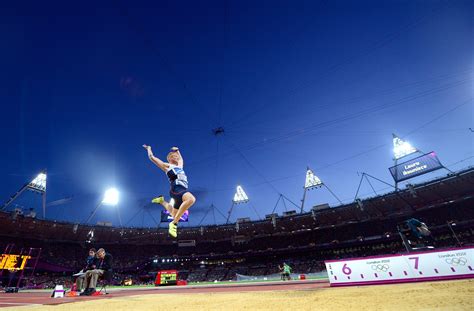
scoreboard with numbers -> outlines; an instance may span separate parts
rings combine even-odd
[[[177,270],[161,270],[163,271],[158,271],[155,282],[155,286],[178,285],[177,284],[177,278],[178,274]]]
[[[451,249],[382,256],[378,256],[341,260],[335,260],[325,261],[328,276],[331,286],[363,285],[393,283],[410,282],[430,280],[441,280],[467,278],[474,278],[474,248],[470,247]]]

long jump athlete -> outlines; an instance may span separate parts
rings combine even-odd
[[[147,145],[142,145],[147,151],[149,159],[161,169],[165,172],[170,182],[171,189],[170,190],[170,196],[174,201],[174,205],[171,204],[165,201],[162,195],[152,200],[152,202],[160,204],[172,215],[173,219],[169,225],[169,234],[176,239],[177,235],[177,229],[178,223],[182,215],[194,204],[196,200],[193,194],[188,191],[188,184],[187,177],[183,169],[184,162],[181,153],[177,147],[172,147],[167,156],[167,163],[154,156],[151,147]]]

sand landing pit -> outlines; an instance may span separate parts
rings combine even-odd
[[[52,306],[38,306],[16,307],[15,310],[33,310],[37,311],[50,310],[60,311],[107,310],[115,311],[146,310],[285,310],[395,310],[473,310],[474,300],[474,279],[466,280],[399,284],[370,286],[329,288],[321,288],[281,291],[261,291],[257,292],[237,290],[233,292],[197,293],[178,293],[154,294],[116,297],[108,299],[91,300]]]

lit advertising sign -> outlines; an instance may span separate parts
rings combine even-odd
[[[161,214],[161,222],[170,222],[174,219],[173,218],[167,210],[163,210]],[[179,221],[180,222],[187,222],[189,218],[189,210],[187,210],[181,217]]]
[[[395,181],[398,182],[406,180],[427,173],[434,171],[443,167],[435,153],[436,152],[431,152],[389,168],[391,174]]]
[[[21,255],[6,254],[2,254],[0,258],[0,270],[18,271],[24,269],[27,262],[27,260],[31,258],[31,256]]]

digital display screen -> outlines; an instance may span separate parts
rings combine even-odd
[[[161,214],[161,222],[170,222],[174,219],[173,218],[167,210],[163,210]],[[179,221],[180,222],[188,222],[189,218],[189,210],[187,210],[181,217]]]
[[[28,260],[31,259],[31,256],[24,255],[6,254],[1,254],[0,257],[0,270],[19,271],[25,269]]]
[[[434,171],[443,167],[435,153],[436,152],[431,152],[389,168],[391,174],[395,181],[398,182],[402,181]]]
[[[165,285],[176,284],[176,280],[177,276],[176,272],[172,273],[168,273],[166,274],[162,273],[161,276],[160,283],[161,285]]]
[[[163,271],[158,271],[155,281],[155,286],[172,285],[176,285],[177,283],[177,278],[178,274],[177,270],[167,270]]]

